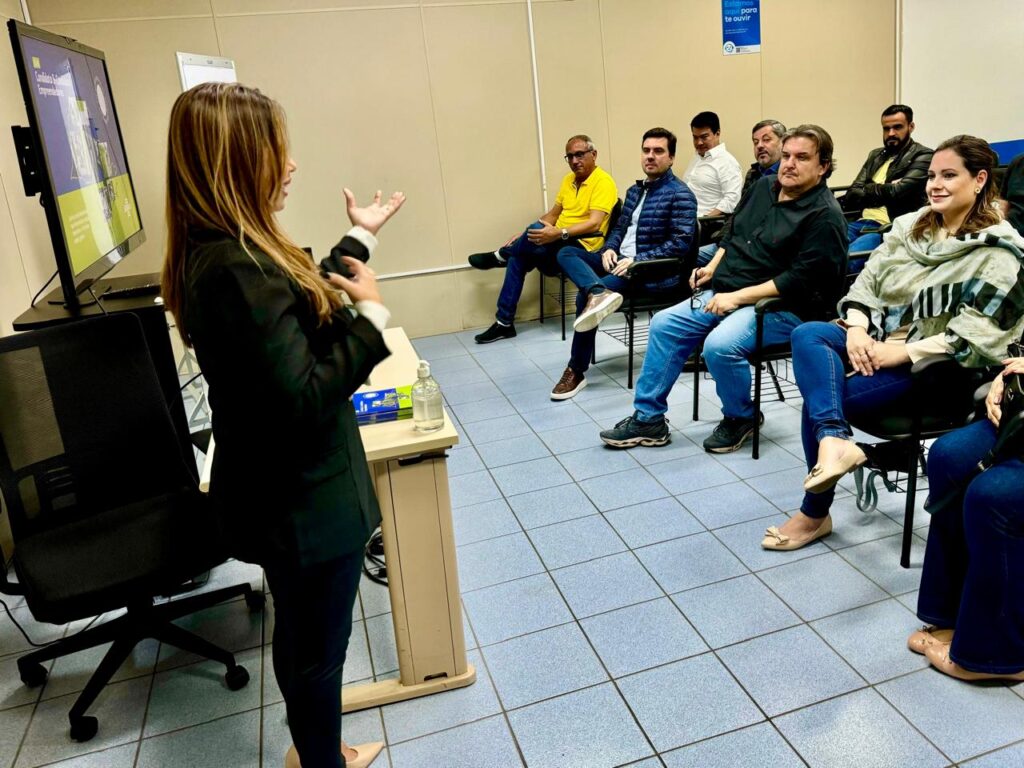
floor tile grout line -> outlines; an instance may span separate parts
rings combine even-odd
[[[848,561],[844,556],[843,558],[841,554],[840,557],[843,561],[844,562],[850,565],[854,570],[862,575],[866,578],[873,584],[881,589],[883,593],[887,595],[887,596],[884,600],[872,601],[871,603],[863,604],[865,605],[856,606],[852,608],[837,612],[834,614],[829,614],[829,616],[832,616],[840,614],[850,610],[856,610],[856,609],[865,607],[868,605],[876,604],[882,602],[885,600],[891,599],[895,599],[896,597],[897,596],[885,589],[873,579],[871,577],[864,573],[852,563]],[[815,628],[810,626],[811,621],[805,620],[801,617],[799,613],[796,613],[794,610],[794,613],[800,621],[800,623],[809,627],[813,633],[825,642],[827,647],[841,657],[845,663],[849,666],[849,662],[845,661],[847,660],[833,648],[815,631]],[[776,594],[774,591],[757,576],[757,571],[755,571],[747,566],[744,562],[743,565],[748,568],[748,571],[750,571],[752,575],[755,575],[755,577],[758,577],[762,584],[764,584],[765,588],[769,590],[770,593],[774,595]],[[859,544],[867,543],[871,541],[877,541],[887,537],[881,536],[877,539],[872,539],[865,542],[859,542],[856,544],[851,545],[852,548],[852,546],[856,546]],[[829,552],[834,552],[837,554],[839,554],[842,548],[839,550],[834,550],[830,548]],[[606,510],[597,510],[602,516],[605,514]],[[863,678],[855,668],[854,671],[855,675],[856,674],[863,679]],[[506,497],[502,492],[502,498],[507,502],[508,497]],[[783,600],[782,603],[792,610],[792,608]],[[874,688],[874,684],[867,684],[867,686],[865,687]],[[822,616],[824,617],[819,617],[819,619],[815,619],[816,622],[820,619],[829,618],[826,616]],[[546,569],[549,577],[551,576],[551,572],[550,569]],[[748,478],[740,478],[741,481],[745,483]],[[578,625],[580,621],[580,620],[576,617],[575,621]],[[774,727],[774,723],[771,718],[766,718],[769,722],[773,722]],[[723,542],[719,540],[723,545],[724,547],[725,545],[728,550],[728,546]],[[655,583],[659,585],[660,588],[660,583],[655,579],[654,578]],[[926,737],[926,742],[930,744],[931,742]],[[630,547],[628,551],[633,552],[633,551],[632,547],[631,549]],[[896,709],[894,705],[893,705],[889,702],[891,707],[892,705],[894,709]],[[574,477],[574,481],[578,486],[578,482],[577,480],[576,482]],[[523,528],[523,529],[525,533],[528,529]],[[865,688],[860,688],[858,689],[854,689],[857,690],[862,690]],[[828,552],[824,552],[820,554],[828,554]],[[483,646],[481,646],[481,652],[483,652]],[[880,681],[879,685],[882,682],[889,682],[887,681]],[[767,569],[761,569],[764,570],[771,570],[771,568]],[[555,583],[556,588],[558,588],[557,583]],[[781,600],[781,596],[776,595]],[[909,672],[911,673],[906,673],[908,674],[912,674],[915,672]],[[896,676],[897,678],[902,676],[904,675],[899,675],[901,676]],[[520,522],[520,526],[522,527],[521,520]],[[714,649],[710,652],[714,653]],[[815,704],[819,703],[822,703],[820,702],[815,702]],[[814,704],[810,704],[812,705],[807,705],[809,706],[813,706]],[[755,492],[757,491],[756,487],[755,489],[754,487]],[[901,716],[904,713],[900,712]],[[785,563],[781,564],[779,565],[785,565]],[[570,612],[572,612],[572,610],[570,607]],[[614,610],[620,610],[618,609],[611,609]],[[698,636],[700,636],[699,632],[698,631]],[[783,450],[787,450],[784,447]],[[571,614],[575,616],[575,613]],[[794,626],[799,626],[800,624],[796,625]],[[703,640],[703,638],[701,635],[701,639]],[[728,669],[727,665],[725,669]],[[736,683],[739,683],[738,679]],[[823,700],[826,701],[830,699],[828,699]],[[781,713],[784,714],[789,714],[787,713]],[[778,566],[772,566],[774,567],[772,568],[776,567]],[[600,661],[600,657],[598,656],[598,657]],[[603,659],[602,661],[601,659],[602,663],[603,665]],[[555,456],[556,456],[557,459],[557,453]],[[607,510],[608,511],[613,511],[611,510]],[[676,537],[679,538],[683,538],[681,537]],[[599,558],[594,558],[597,559],[601,559]],[[654,598],[657,599],[661,599],[659,598]],[[740,641],[743,642],[747,642],[745,641]],[[921,671],[919,670],[914,670],[917,671]],[[897,679],[895,678],[890,678],[893,679]],[[840,694],[843,695],[847,695],[845,694]],[[684,436],[688,436],[684,434]],[[742,559],[740,562],[742,563]],[[702,586],[706,586],[708,585],[704,585]],[[563,599],[564,601],[564,597],[563,595]],[[671,596],[669,596],[670,598],[671,600]],[[684,617],[685,619],[685,615],[684,613]],[[846,693],[850,693],[852,692],[848,692]],[[792,711],[796,711],[798,710],[794,710]],[[940,754],[942,754],[941,752],[940,750]],[[801,759],[803,759],[802,757],[801,755]],[[799,755],[798,751],[797,754]],[[642,562],[641,565],[643,565]],[[554,581],[553,578],[552,581]],[[585,631],[584,634],[586,634]],[[897,711],[899,711],[898,708]],[[743,523],[738,523],[741,524]],[[714,530],[713,528],[712,531]],[[717,540],[717,535],[716,538]],[[635,552],[634,555],[635,557]],[[560,587],[559,590],[560,592]],[[673,603],[674,605],[674,600]],[[731,669],[730,672],[731,674]],[[614,682],[614,677],[613,680]],[[742,689],[742,684],[741,687]],[[831,697],[834,698],[836,697]]]

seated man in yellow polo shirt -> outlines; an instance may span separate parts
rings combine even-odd
[[[468,261],[476,269],[507,268],[497,305],[496,322],[484,332],[475,336],[476,342],[482,344],[516,336],[514,317],[527,274],[535,268],[554,273],[558,271],[557,254],[565,246],[576,246],[592,252],[601,248],[608,230],[608,218],[617,201],[617,188],[611,176],[597,165],[597,152],[591,139],[583,134],[568,139],[565,158],[571,170],[563,179],[553,207],[525,230],[521,236],[496,251],[472,254]],[[600,232],[599,236],[580,239],[580,236]]]

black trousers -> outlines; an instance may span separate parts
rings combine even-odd
[[[342,768],[346,764],[340,753],[342,672],[352,627],[351,617],[359,585],[363,553],[361,549],[353,553],[327,562],[305,567],[264,562],[268,584],[274,600],[275,626],[273,637],[273,663],[276,677],[285,701],[290,731],[303,768]]]

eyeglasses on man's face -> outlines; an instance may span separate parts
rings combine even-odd
[[[564,154],[564,158],[567,162],[571,162],[574,160],[581,160],[589,153],[595,151],[593,150],[590,149],[586,150]]]

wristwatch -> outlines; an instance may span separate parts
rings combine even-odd
[[[561,232],[561,239],[564,240],[568,240],[569,238],[569,234],[567,229],[562,227]]]

